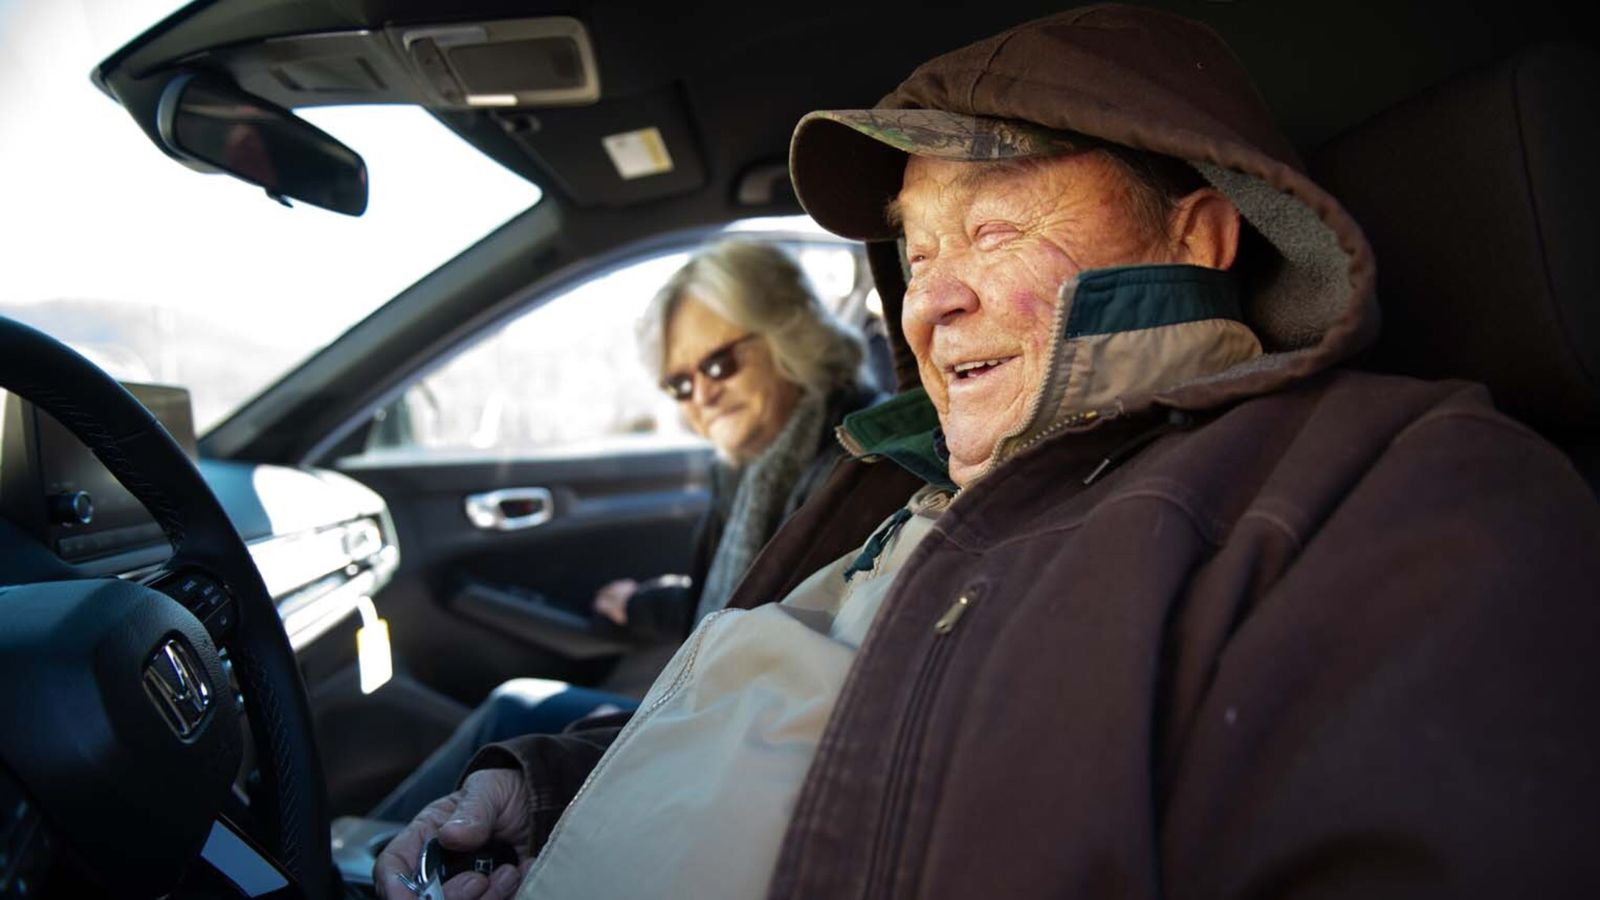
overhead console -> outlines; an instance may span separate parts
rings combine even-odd
[[[399,26],[287,36],[252,45],[219,49],[185,62],[225,68],[242,89],[285,107],[353,103],[411,103],[435,108],[544,107],[595,103],[601,96],[598,64],[587,30],[579,20],[568,17],[541,17],[425,26]]]
[[[490,106],[517,106],[536,107],[594,103],[600,99],[599,74],[592,45],[581,21],[565,17],[542,18],[420,28],[391,28],[386,31],[391,42],[398,42],[436,102],[429,104],[463,108]]]
[[[492,132],[498,158],[509,167],[580,206],[620,206],[684,194],[704,187],[708,177],[681,84],[645,79],[603,90],[600,61],[585,23],[568,15],[442,23],[418,23],[285,34],[264,40],[227,43],[183,56],[143,77],[147,82],[199,73],[224,77],[247,94],[289,110],[325,105],[414,104],[434,111],[459,132]],[[147,96],[120,81],[127,75],[115,69],[96,74],[141,123],[146,119]],[[631,59],[612,71],[637,69]]]
[[[334,472],[200,459],[198,468],[243,538],[284,621],[292,645],[298,651],[355,613],[389,581],[400,560],[392,523],[381,497],[355,480]],[[0,443],[0,514],[87,575],[136,577],[157,568],[171,556],[171,545],[147,511],[76,438],[54,419],[23,400],[0,392],[4,409]],[[195,443],[188,391],[170,386],[125,384],[159,419],[194,459]]]

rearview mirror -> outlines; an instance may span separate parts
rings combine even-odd
[[[366,208],[368,193],[366,170],[362,158],[352,150],[288,110],[244,92],[220,79],[198,74],[185,74],[174,79],[163,91],[158,111],[158,131],[167,149],[189,165],[204,171],[220,171],[264,188],[275,199],[291,198],[347,215],[360,216]]]

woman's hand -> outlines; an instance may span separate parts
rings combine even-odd
[[[594,597],[593,608],[595,613],[606,618],[620,626],[627,625],[627,603],[638,588],[638,583],[631,579],[621,579],[609,583],[600,588]]]
[[[515,895],[532,861],[524,856],[530,841],[526,788],[521,772],[511,769],[483,769],[468,775],[461,789],[428,805],[408,826],[393,838],[379,855],[374,868],[374,887],[383,900],[415,900],[416,896],[399,878],[402,873],[410,877],[416,873],[421,850],[435,834],[444,846],[457,851],[477,850],[496,839],[515,848],[520,861],[518,866],[502,865],[487,876],[470,872],[457,875],[443,885],[448,900],[509,900]]]

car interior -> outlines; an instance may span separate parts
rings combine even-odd
[[[787,180],[787,143],[795,122],[810,109],[869,107],[922,60],[1066,5],[1007,0],[957,9],[825,0],[778,8],[713,0],[701,3],[371,0],[198,0],[153,26],[96,66],[91,78],[176,165],[231,172],[281,202],[359,213],[368,195],[362,151],[316,129],[293,132],[316,159],[275,173],[222,133],[208,155],[184,128],[185,110],[231,105],[293,131],[291,111],[321,106],[409,103],[542,193],[537,202],[406,290],[198,436],[183,385],[122,385],[45,334],[0,316],[0,385],[6,392],[0,455],[0,663],[5,729],[0,749],[0,896],[370,896],[372,856],[394,827],[363,818],[501,681],[540,677],[641,695],[673,648],[636,646],[589,614],[588,599],[607,580],[683,570],[693,524],[708,502],[709,448],[687,439],[521,453],[428,446],[429,419],[449,416],[434,395],[462,365],[514,374],[509,361],[477,350],[499,335],[542,328],[536,312],[600,301],[607,276],[638,266],[670,267],[703,242],[735,233],[828,261],[834,309],[867,338],[883,388],[915,384],[897,320],[905,281],[895,244],[856,245],[807,226]],[[1356,366],[1406,375],[1483,382],[1502,409],[1555,442],[1600,491],[1600,175],[1586,151],[1600,140],[1600,55],[1567,6],[1553,1],[1270,3],[1259,0],[1166,0],[1150,4],[1209,22],[1234,47],[1312,174],[1361,221],[1376,252],[1383,334]],[[147,739],[163,721],[181,741]]]

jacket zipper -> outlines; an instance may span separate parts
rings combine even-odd
[[[1088,430],[1119,417],[1122,413],[1118,408],[1105,410],[1089,410],[1069,415],[1041,431],[1013,449],[1012,458],[1054,436],[1068,430]]]
[[[1014,457],[1020,448],[1007,446],[1027,432],[1036,422],[1057,379],[1057,369],[1062,349],[1066,341],[1064,331],[1070,308],[1076,300],[1078,281],[1074,278],[1060,288],[1057,304],[1052,314],[1051,334],[1052,338],[1044,362],[1045,381],[1030,399],[1024,415],[1015,429],[1001,437],[996,443],[996,450],[979,476],[990,474],[1003,460]]]
[[[1057,371],[1063,349],[1070,342],[1064,332],[1076,299],[1079,281],[1075,278],[1060,288],[1060,298],[1053,313],[1051,329],[1052,339],[1045,358],[1046,381],[1032,397],[1019,426],[996,443],[997,448],[979,476],[987,476],[1001,465],[1049,438],[1068,430],[1088,430],[1121,415],[1120,402],[1113,408],[1085,410],[1064,416],[1026,439],[1019,440],[1037,421],[1045,408],[1047,399],[1065,385],[1058,384],[1058,378],[1064,377]]]
[[[834,431],[836,439],[848,456],[865,461],[875,460],[877,456],[869,456],[866,452],[865,448],[842,424],[835,427]]]
[[[924,744],[929,712],[960,636],[955,630],[977,600],[977,593],[970,589],[962,592],[933,625],[933,645],[925,657],[914,682],[906,713],[896,734],[890,757],[889,780],[868,865],[867,889],[863,896],[876,899],[893,896],[904,841],[906,813],[911,802],[914,783],[912,762]]]

